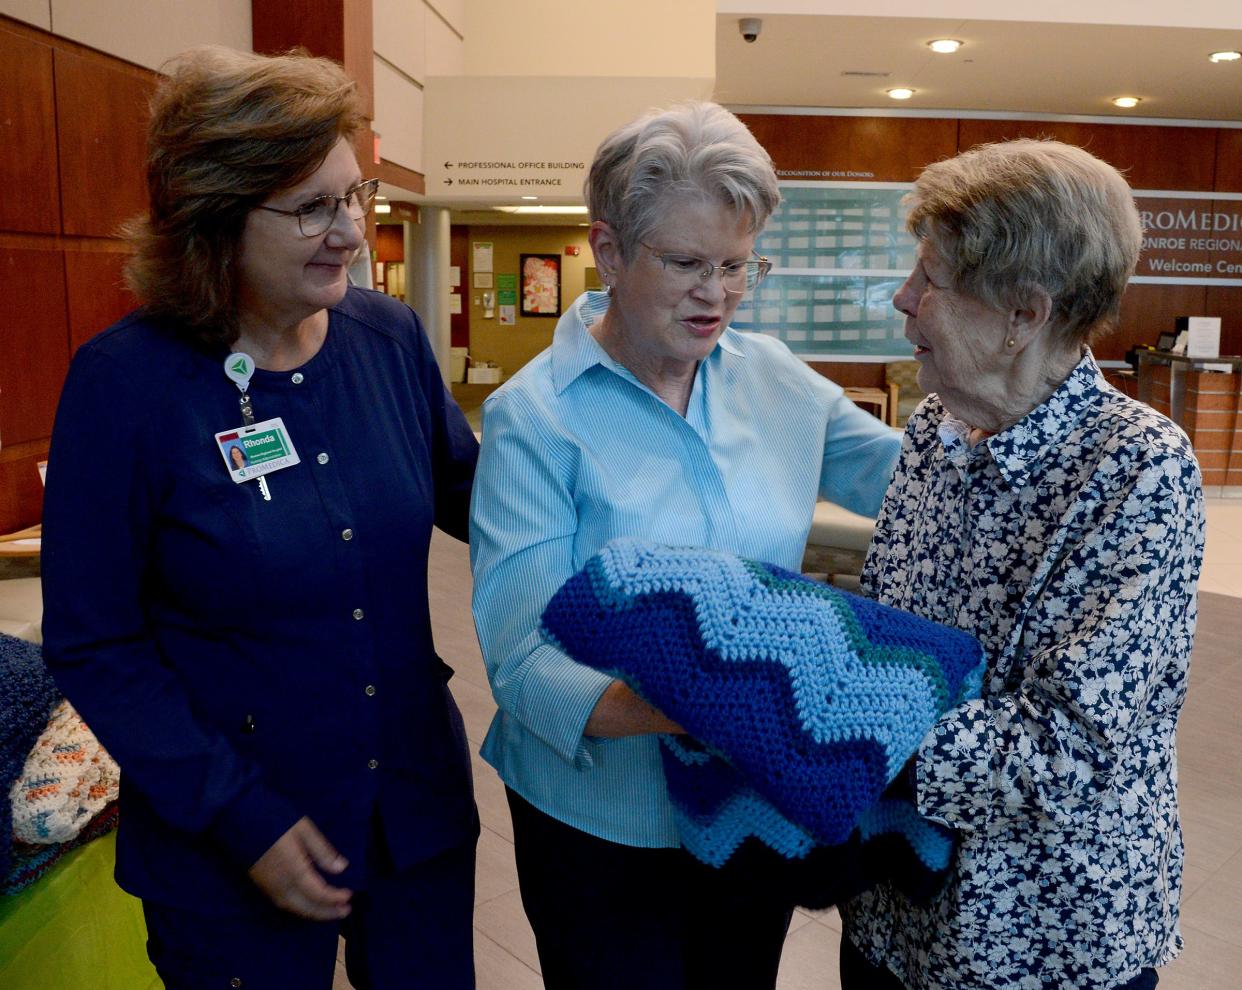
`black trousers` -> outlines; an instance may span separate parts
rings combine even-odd
[[[840,957],[840,973],[842,990],[904,990],[903,984],[889,970],[874,965],[855,947],[848,937],[842,936]],[[1114,990],[1154,990],[1158,982],[1158,975],[1154,969],[1146,968],[1138,976]]]
[[[774,987],[782,948],[792,914],[792,904],[753,882],[703,865],[681,849],[652,849],[629,847],[594,837],[544,814],[512,791],[507,791],[514,827],[516,860],[523,905],[535,935],[546,990],[706,990],[727,987],[742,990],[770,990]]]

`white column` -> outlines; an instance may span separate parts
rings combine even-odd
[[[448,383],[451,333],[449,306],[450,232],[450,217],[448,209],[423,205],[419,209],[420,223],[404,223],[405,233],[404,253],[406,276],[406,302],[418,313],[424,324],[444,380]]]

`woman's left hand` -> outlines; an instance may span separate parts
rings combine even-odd
[[[585,735],[606,738],[651,734],[683,734],[685,730],[647,702],[621,681],[615,680],[604,691],[588,719],[584,731]]]

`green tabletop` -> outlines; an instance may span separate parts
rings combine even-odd
[[[0,899],[0,987],[13,990],[158,990],[163,986],[145,953],[146,933],[140,901],[121,890],[113,880],[116,832],[111,832],[66,854],[44,877],[20,893]]]

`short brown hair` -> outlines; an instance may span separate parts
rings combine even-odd
[[[1116,169],[1081,148],[1051,140],[1020,139],[976,147],[953,158],[930,165],[920,175],[907,199],[909,228],[917,235],[927,237],[953,269],[954,286],[1003,311],[1021,302],[1027,288],[1040,287],[1052,297],[1055,331],[1066,345],[1081,345],[1116,323],[1123,291],[1138,262],[1143,230],[1129,185]]]
[[[232,344],[238,337],[235,260],[248,213],[271,195],[311,176],[342,137],[349,138],[366,126],[354,83],[337,63],[296,50],[274,58],[206,45],[180,54],[163,67],[167,75],[152,98],[147,152],[148,214],[128,222],[124,232],[136,251],[124,269],[128,286],[152,314],[173,318],[201,342]]]

